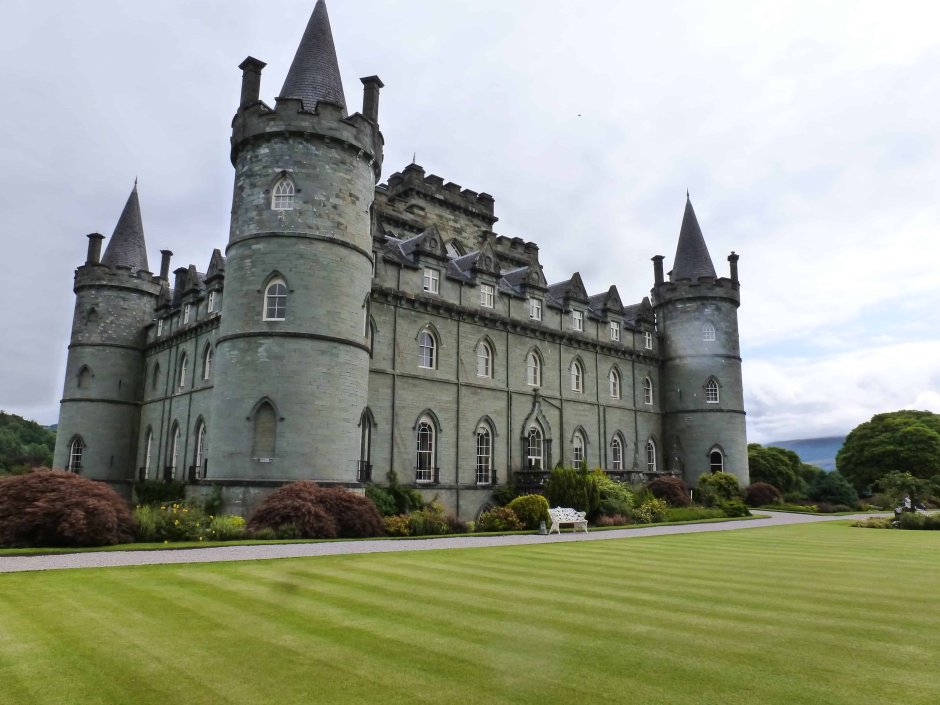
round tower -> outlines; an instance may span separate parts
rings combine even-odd
[[[74,286],[76,298],[53,464],[100,480],[127,481],[134,478],[139,407],[143,386],[146,328],[151,322],[161,282],[149,272],[136,183],[103,256],[100,252],[103,236],[97,233],[90,234],[87,261],[75,271]]]
[[[232,151],[235,179],[221,323],[217,342],[212,425],[209,435],[209,479],[280,481],[303,478],[356,483],[360,443],[359,423],[368,399],[369,349],[365,335],[372,268],[371,207],[380,170],[382,138],[377,125],[379,78],[366,78],[363,112],[348,117],[325,3],[318,1],[273,110],[259,100],[262,62],[249,56],[240,66],[243,71],[241,103],[233,122]]]
[[[749,482],[745,420],[737,314],[740,301],[736,253],[730,255],[730,278],[717,276],[691,203],[687,198],[674,265],[667,283],[663,275],[662,256],[653,257],[655,281],[651,294],[661,346],[661,400],[663,411],[663,437],[661,441],[665,470],[682,474],[687,484],[694,486],[702,474],[721,470],[734,475],[743,487]]]

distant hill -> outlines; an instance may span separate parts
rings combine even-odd
[[[775,446],[791,450],[797,453],[803,462],[821,467],[827,471],[835,470],[835,457],[845,441],[845,436],[775,441],[762,444],[766,446]]]

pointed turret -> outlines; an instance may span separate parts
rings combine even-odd
[[[696,280],[701,277],[716,278],[716,273],[701,230],[690,200],[687,193],[687,199],[673,269],[671,273],[671,281],[679,281],[685,279]]]
[[[325,101],[341,106],[345,116],[347,111],[340,73],[325,1],[318,0],[291,65],[279,97],[301,99],[306,110],[314,110],[318,101]]]
[[[109,242],[102,260],[102,264],[112,267],[129,267],[132,271],[149,270],[136,181],[134,187],[128,199]]]

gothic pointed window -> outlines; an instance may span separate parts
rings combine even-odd
[[[707,380],[705,387],[705,395],[706,403],[713,404],[717,404],[720,400],[718,383],[714,378]]]
[[[425,329],[419,334],[418,341],[418,364],[419,368],[432,369],[436,368],[436,356],[437,342],[433,334],[429,330]]]
[[[93,376],[89,367],[87,366],[83,366],[78,373],[77,386],[80,388],[86,388],[90,387]]]
[[[575,467],[582,467],[585,462],[586,456],[586,443],[584,435],[581,431],[576,431],[572,439],[572,459]]]
[[[185,353],[180,356],[178,383],[178,389],[181,390],[185,389],[188,372],[188,359]]]
[[[492,378],[492,362],[493,356],[492,351],[489,345],[486,341],[481,341],[478,345],[476,350],[477,356],[477,377]]]
[[[76,474],[81,473],[83,466],[83,458],[86,446],[84,441],[81,436],[76,436],[71,442],[69,446],[69,452],[67,470]]]
[[[652,381],[647,376],[643,381],[643,387],[644,403],[651,406],[654,402],[653,391],[653,386]]]
[[[206,426],[204,422],[200,421],[197,427],[196,434],[196,443],[193,463],[198,477],[204,477],[203,471],[205,462],[206,440]]]
[[[646,445],[647,467],[647,471],[651,473],[656,472],[656,448],[654,443],[652,440],[648,440]]]
[[[286,316],[287,288],[285,283],[281,278],[276,278],[269,283],[265,290],[263,320],[270,321],[284,321]]]
[[[539,387],[541,384],[541,362],[536,351],[532,351],[527,355],[526,362],[526,383],[531,386]]]
[[[156,390],[159,381],[160,373],[160,367],[159,363],[154,365],[152,374],[151,387],[152,390]]]
[[[171,480],[177,478],[177,472],[181,442],[181,432],[178,424],[174,424],[171,434],[171,443],[170,447],[168,473]]]
[[[621,399],[621,377],[619,371],[615,368],[611,368],[609,375],[609,391],[611,399]]]
[[[528,431],[526,437],[526,469],[535,471],[543,469],[543,453],[544,449],[541,429],[537,426],[532,426]]]
[[[703,341],[716,341],[716,330],[713,324],[706,322],[703,326],[702,330],[703,334]]]
[[[476,432],[476,463],[475,467],[476,483],[482,485],[486,485],[492,483],[492,432],[486,423],[481,423]]]
[[[710,454],[710,469],[711,473],[724,472],[723,459],[723,454],[718,450],[713,450]]]
[[[272,191],[272,209],[280,211],[283,210],[292,210],[294,206],[294,202],[295,188],[293,182],[286,176],[279,179],[276,183]]]
[[[151,470],[152,460],[153,436],[152,429],[148,429],[146,437],[142,471],[143,469],[143,479],[149,479]]]
[[[579,393],[583,393],[584,382],[583,378],[584,376],[582,367],[579,361],[574,360],[570,366],[571,390]]]
[[[435,432],[433,424],[426,417],[422,417],[417,426],[416,443],[415,474],[416,482],[423,483],[430,483],[435,481]]]
[[[611,469],[615,471],[622,471],[624,468],[623,457],[624,459],[624,449],[623,442],[619,436],[615,436],[611,442]]]
[[[204,352],[203,363],[203,380],[209,380],[211,377],[212,366],[214,353],[212,346],[207,344]]]
[[[252,457],[259,460],[269,460],[275,458],[277,423],[277,414],[272,404],[266,400],[259,404],[255,410],[253,422],[253,434]]]

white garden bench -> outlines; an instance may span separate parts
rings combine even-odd
[[[552,523],[548,533],[557,532],[560,534],[560,524],[572,524],[572,530],[574,531],[581,527],[587,533],[587,521],[585,512],[566,507],[556,507],[548,509]]]

